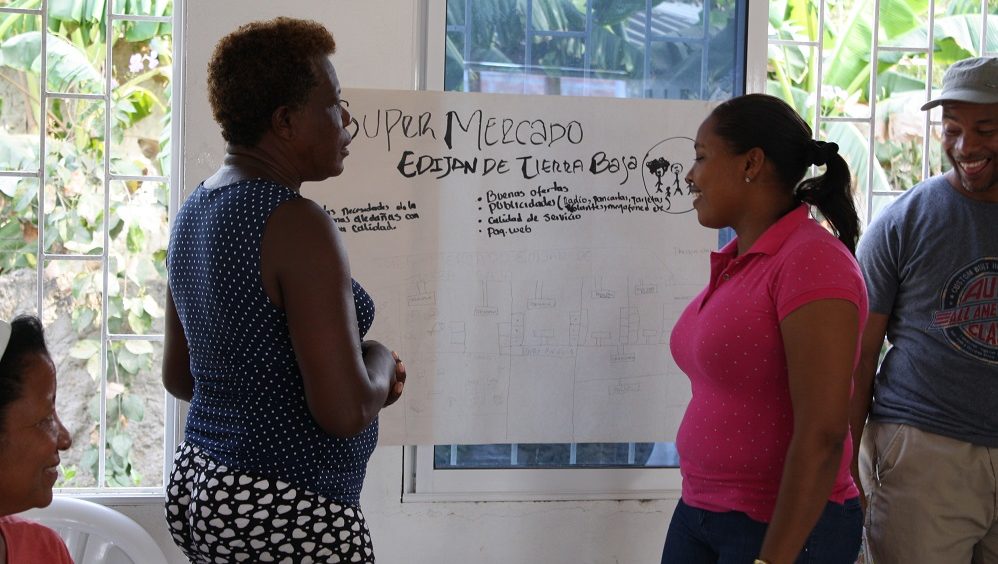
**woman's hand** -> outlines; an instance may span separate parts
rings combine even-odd
[[[190,353],[187,340],[174,303],[171,290],[167,287],[165,312],[166,316],[164,346],[164,359],[162,365],[162,379],[165,389],[176,398],[185,401],[191,401],[194,389],[194,381],[190,366]]]
[[[390,383],[389,393],[385,402],[384,407],[390,406],[398,400],[403,391],[406,379],[406,370],[404,364],[396,352],[392,350],[392,355],[395,362],[395,370]]]

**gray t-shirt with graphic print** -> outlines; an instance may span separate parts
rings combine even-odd
[[[940,175],[923,182],[903,194],[874,220],[860,239],[857,256],[867,282],[871,312],[889,315],[887,336],[891,346],[875,379],[871,419],[909,424],[922,430],[984,446],[998,447],[998,203],[977,202],[959,193]]]

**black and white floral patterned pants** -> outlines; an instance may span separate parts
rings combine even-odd
[[[183,442],[177,450],[165,504],[167,522],[175,542],[193,563],[272,562],[295,564],[320,563],[374,563],[372,541],[363,515],[357,506],[337,504],[317,494],[278,480],[261,478],[234,471],[212,460],[197,447]]]

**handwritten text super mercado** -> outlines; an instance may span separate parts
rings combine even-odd
[[[526,179],[549,173],[622,173],[624,178],[620,183],[625,183],[630,172],[638,167],[638,159],[632,155],[610,156],[604,151],[598,151],[585,159],[570,157],[545,158],[532,154],[512,158],[480,157],[461,158],[451,155],[417,155],[413,150],[403,150],[396,168],[402,176],[409,178],[429,174],[439,179],[454,174],[504,174],[516,170]],[[454,110],[443,113],[441,138],[447,150],[462,148],[482,152],[497,146],[514,146],[534,149],[577,146],[584,140],[583,125],[575,119],[564,123],[539,119],[516,119],[505,117],[486,116],[480,109],[463,116]],[[352,119],[353,137],[385,138],[387,151],[391,152],[394,139],[397,143],[399,136],[408,139],[423,137],[438,139],[432,112],[411,115],[397,109],[378,110],[374,113]],[[571,151],[564,148],[558,151],[561,156]]]

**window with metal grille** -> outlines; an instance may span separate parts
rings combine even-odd
[[[68,0],[0,0],[0,316],[7,318],[23,312],[41,317],[58,377],[58,412],[72,435],[74,446],[65,454],[57,487],[94,493],[162,493],[166,429],[173,427],[175,409],[167,401],[159,379],[166,277],[165,259],[176,159],[171,158],[171,140],[176,126],[170,118],[174,97],[173,56],[180,0],[116,0],[99,3]]]

